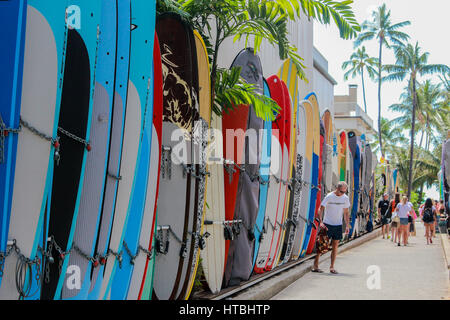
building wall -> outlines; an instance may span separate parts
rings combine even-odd
[[[301,18],[295,22],[290,21],[288,25],[289,35],[288,37],[292,45],[298,48],[299,55],[304,59],[303,63],[306,67],[305,72],[309,82],[300,81],[299,85],[299,90],[300,98],[304,97],[313,90],[313,54],[312,50],[313,46],[313,22],[308,20],[302,12]],[[278,48],[273,46],[264,40],[258,53],[261,60],[263,69],[263,73],[266,78],[274,74],[277,74],[282,63],[279,57]],[[223,42],[218,58],[219,60],[219,67],[226,68],[230,68],[231,64],[238,53],[245,48],[245,39],[235,42],[230,38]],[[248,44],[248,47],[253,47],[253,38]]]
[[[334,115],[334,85],[316,69],[314,69],[313,81],[314,81],[313,89],[317,96],[321,115],[326,109],[330,110],[331,114]]]

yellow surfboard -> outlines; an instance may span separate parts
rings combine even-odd
[[[318,187],[318,181],[319,175],[318,171],[320,158],[320,114],[319,107],[316,95],[314,93],[309,95],[308,95],[307,99],[311,102],[312,107],[313,119],[313,164],[317,161],[316,168],[317,172],[313,172],[313,179],[315,174],[317,177],[316,181],[313,180],[312,188]],[[304,246],[305,251],[302,255],[312,250],[311,247],[315,242],[316,230],[318,229],[311,228],[310,231],[311,231],[310,235],[307,235],[309,241],[307,245],[308,246]],[[317,197],[313,197],[314,215],[310,217],[311,220],[315,220]],[[312,194],[316,191],[318,197],[320,196],[317,190],[312,190]]]
[[[291,132],[290,149],[289,170],[289,174],[287,180],[291,181],[295,164],[296,146],[297,111],[298,101],[298,77],[297,75],[298,71],[291,59],[287,59],[282,65],[277,75],[281,80],[285,82],[288,88],[291,101]],[[293,195],[289,188],[286,196],[285,207],[283,213],[283,218],[282,222],[283,226],[289,214],[289,204]],[[279,265],[285,236],[285,231],[283,230],[277,255],[276,256],[276,260],[274,265]]]
[[[198,71],[199,73],[198,77],[199,81],[199,112],[202,120],[206,121],[208,128],[210,127],[211,113],[211,84],[209,60],[204,42],[200,34],[194,29],[195,42],[197,54]],[[200,254],[200,250],[198,247],[195,253],[194,253],[192,269],[188,283],[185,299],[187,300],[191,294],[195,279],[199,262]],[[206,208],[205,201],[203,203],[203,213],[201,219],[201,223],[200,234],[203,235],[204,220]],[[205,188],[204,201],[208,195],[206,193],[208,180],[206,175],[205,177]],[[207,167],[205,171],[209,171]]]

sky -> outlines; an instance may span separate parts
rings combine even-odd
[[[408,20],[412,23],[400,30],[410,35],[410,41],[413,45],[417,41],[423,52],[429,52],[428,64],[445,64],[450,66],[450,43],[449,39],[450,21],[448,14],[450,10],[450,0],[387,0],[383,1],[375,0],[355,0],[352,5],[357,21],[361,23],[371,17],[371,12],[384,3],[391,12],[391,20],[393,24]],[[335,95],[348,95],[348,84],[358,84],[358,104],[364,108],[360,76],[344,82],[344,72],[341,68],[343,62],[349,59],[354,50],[353,40],[344,40],[340,38],[336,25],[332,24],[325,26],[315,22],[314,27],[314,45],[324,56],[328,61],[329,74],[339,83],[334,87]],[[382,116],[392,120],[398,115],[388,110],[388,106],[399,102],[399,97],[406,85],[406,80],[402,82],[383,83],[381,92],[382,100]],[[365,79],[366,89],[367,113],[374,121],[376,127],[378,111],[377,83],[367,78]],[[378,43],[375,39],[364,43],[366,50],[371,56],[378,57]],[[392,51],[383,47],[383,63],[394,64],[395,58]]]

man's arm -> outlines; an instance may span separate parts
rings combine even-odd
[[[323,215],[325,207],[321,205],[319,211],[318,217],[320,226],[322,227],[324,226],[323,223]]]
[[[344,210],[343,208],[344,215],[344,219],[346,223],[346,232],[344,233],[348,234],[350,229],[349,212],[349,208],[345,208]]]

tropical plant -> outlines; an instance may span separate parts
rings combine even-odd
[[[348,69],[344,75],[344,79],[347,80],[351,75],[353,79],[358,75],[362,76],[361,77],[363,92],[363,98],[365,111],[367,114],[367,108],[365,88],[364,75],[364,71],[366,71],[371,79],[375,79],[378,73],[375,68],[378,64],[378,59],[369,56],[366,51],[366,49],[363,45],[362,48],[358,48],[356,52],[355,52],[350,56],[350,60],[345,61],[342,65],[342,69]]]
[[[288,39],[288,22],[298,19],[302,11],[309,18],[315,19],[321,23],[329,24],[332,19],[338,27],[342,38],[349,39],[355,37],[360,28],[351,9],[352,0],[341,1],[321,0],[276,0],[272,1],[266,0],[158,0],[157,12],[173,11],[177,12],[197,30],[201,33],[207,47],[210,59],[211,71],[212,100],[215,112],[220,115],[223,107],[228,108],[241,104],[252,104],[258,116],[273,119],[278,110],[278,106],[273,100],[262,95],[254,85],[244,84],[243,79],[239,77],[236,79],[239,69],[226,70],[218,68],[218,59],[221,46],[226,39],[230,38],[234,40],[245,39],[246,47],[251,40],[256,53],[260,48],[263,40],[278,48],[279,56],[282,60],[289,58],[297,65],[299,79],[307,80],[304,71],[304,66],[295,46],[291,45]]]
[[[421,49],[416,41],[415,47],[411,44],[403,45],[399,45],[395,47],[396,63],[391,65],[385,65],[384,68],[389,74],[382,80],[391,81],[401,81],[408,77],[408,86],[412,99],[412,114],[410,142],[410,155],[409,168],[408,191],[407,195],[410,197],[412,190],[412,175],[414,154],[415,132],[417,103],[417,77],[437,73],[443,74],[449,72],[448,66],[440,64],[427,64],[429,52],[421,53]]]
[[[383,140],[381,136],[381,95],[382,73],[382,55],[383,47],[391,48],[391,44],[398,45],[410,38],[406,33],[399,31],[399,29],[410,24],[410,21],[404,21],[396,24],[392,24],[391,19],[391,12],[387,8],[385,4],[382,4],[377,10],[373,11],[371,20],[366,20],[361,26],[362,31],[355,41],[355,47],[360,46],[363,42],[371,40],[375,38],[378,39],[379,45],[378,68],[378,133],[379,131],[378,138],[380,145],[380,152],[384,158]]]
[[[394,149],[399,145],[403,145],[409,141],[404,137],[403,133],[403,129],[399,126],[395,124],[395,122],[382,117],[381,120],[381,133],[383,141],[385,141],[385,149],[386,159],[391,159],[394,153]],[[380,144],[377,139],[370,144],[374,154],[378,153]]]

